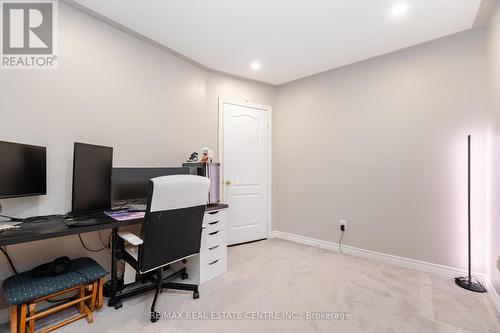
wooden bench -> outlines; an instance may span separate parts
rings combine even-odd
[[[78,314],[61,321],[50,327],[44,328],[39,332],[49,332],[85,317],[90,324],[93,320],[92,313],[94,309],[102,307],[102,294],[104,278],[106,271],[91,258],[79,258],[71,261],[70,269],[67,273],[56,276],[51,276],[36,278],[31,276],[31,272],[24,272],[13,276],[4,281],[3,285],[4,295],[7,302],[11,307],[11,333],[33,333],[35,329],[35,321],[64,310],[74,306],[78,308]],[[39,304],[55,299],[55,305],[39,310]],[[62,299],[61,303],[56,299]]]

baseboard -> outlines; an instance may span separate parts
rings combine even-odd
[[[387,254],[345,245],[342,245],[342,252],[351,255],[368,259],[375,260],[389,264],[410,269],[436,274],[450,278],[466,275],[467,273],[465,270],[448,266],[432,263],[414,259]],[[339,252],[339,244],[332,242],[289,233],[280,231],[272,231],[270,237],[273,238],[278,238],[302,244]],[[473,273],[485,286],[488,291],[488,295],[494,304],[500,315],[500,297],[493,286],[489,278],[484,273]]]
[[[345,245],[342,245],[342,252],[351,255],[380,261],[398,266],[421,271],[428,272],[450,277],[457,277],[466,273],[464,270],[447,266],[427,262],[409,258],[392,255]],[[271,237],[279,238],[303,244],[339,252],[339,247],[338,243],[316,239],[304,236],[278,231],[273,231]],[[484,278],[484,274],[476,274],[482,279]]]

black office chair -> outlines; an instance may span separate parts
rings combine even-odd
[[[119,245],[122,250],[124,260],[133,267],[140,277],[156,284],[156,290],[151,308],[151,321],[156,322],[159,318],[159,313],[155,311],[155,307],[158,295],[163,288],[193,291],[193,299],[199,298],[198,285],[168,282],[177,277],[184,279],[188,277],[186,268],[177,271],[164,278],[163,275],[165,267],[176,262],[184,260],[200,252],[202,224],[210,186],[210,180],[204,177],[189,175],[175,175],[155,178],[151,180],[145,220],[142,226],[140,238],[129,232],[118,232],[122,240]],[[150,273],[156,273],[156,277]]]

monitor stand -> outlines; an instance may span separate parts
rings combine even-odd
[[[76,214],[72,213],[69,213],[65,216],[64,221],[65,224],[70,227],[81,226],[90,226],[107,222],[106,216],[107,217],[103,211],[98,212],[90,213],[80,213]]]

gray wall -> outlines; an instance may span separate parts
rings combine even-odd
[[[484,142],[485,108],[484,32],[480,31],[434,42],[279,86],[276,99],[276,147],[277,192],[275,229],[337,243],[340,218],[348,221],[344,244],[374,251],[455,267],[466,268],[466,199],[466,135],[473,134],[473,165],[474,269],[484,272]]]
[[[496,261],[500,254],[500,151],[500,46],[500,6],[497,6],[490,25],[487,30],[486,49],[487,89],[488,133],[489,163],[490,167],[488,184],[490,185],[488,189],[489,197],[487,201],[490,205],[488,220],[490,224],[488,228],[490,237],[488,244],[490,249],[488,254],[489,262],[487,267],[490,278],[498,293],[500,293],[500,273],[496,267]]]
[[[474,136],[473,207],[476,270],[484,271],[486,253],[499,254],[499,240],[492,237],[490,251],[486,251],[485,216],[485,109],[484,32],[469,33],[374,59],[287,84],[278,88],[206,71],[115,29],[61,3],[59,34],[59,69],[54,71],[0,71],[0,139],[48,146],[49,195],[35,198],[1,200],[5,214],[24,216],[66,212],[70,209],[72,142],[80,141],[114,146],[116,166],[154,166],[179,165],[189,153],[206,145],[217,148],[218,98],[239,99],[274,106],[273,175],[273,229],[336,242],[338,238],[338,221],[345,218],[348,222],[345,244],[376,251],[462,268],[466,262],[466,150],[466,133]],[[107,252],[97,254],[85,252],[75,236],[8,247],[13,259],[20,271],[63,254],[74,256],[90,255],[106,266],[110,264]],[[488,31],[488,66],[498,75],[500,64],[500,18]],[[500,124],[500,102],[494,92],[498,91],[500,76],[489,75],[489,99],[495,142]],[[498,211],[493,205],[491,235],[500,235]],[[101,246],[98,235],[93,233],[84,235],[89,245],[95,248]],[[6,260],[0,256],[0,281],[10,274]],[[492,201],[500,197],[500,193],[492,191]],[[500,175],[494,174],[496,184],[500,184]],[[494,282],[500,284],[497,273]]]
[[[114,166],[179,166],[191,151],[200,151],[203,146],[217,148],[218,98],[246,99],[259,104],[274,105],[274,87],[238,79],[206,71],[126,34],[72,8],[60,3],[59,24],[59,66],[58,70],[12,71],[5,70],[0,73],[0,139],[48,146],[48,195],[32,198],[1,200],[6,215],[24,216],[68,212],[70,208],[73,141],[79,141],[114,146]],[[76,236],[72,236],[8,247],[17,269],[24,270],[61,255],[77,256],[90,255],[104,265],[109,265],[109,254],[105,251],[97,255],[85,252]],[[0,282],[11,274],[4,256],[0,256]],[[96,233],[83,235],[90,247],[97,248],[102,246]]]

